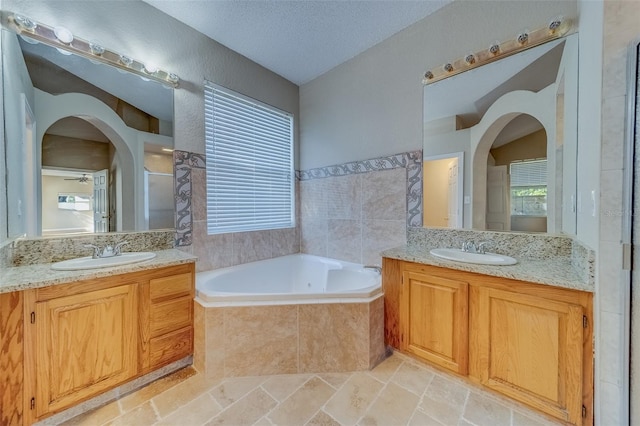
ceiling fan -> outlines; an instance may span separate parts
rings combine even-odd
[[[63,180],[76,180],[80,183],[84,183],[86,184],[91,179],[87,174],[83,174],[81,177],[75,178],[66,178]]]

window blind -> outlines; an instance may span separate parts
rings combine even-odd
[[[291,115],[247,97],[210,83],[205,83],[205,126],[207,194],[207,225],[209,234],[285,228],[294,227],[293,121]]]
[[[516,187],[545,186],[547,183],[547,159],[543,160],[539,160],[518,162],[510,164],[510,187]]]

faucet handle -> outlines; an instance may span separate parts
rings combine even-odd
[[[96,259],[97,258],[101,257],[102,253],[102,249],[99,247],[95,245],[91,244],[86,244],[82,246],[85,248],[89,248],[93,249],[93,253],[92,258]]]
[[[120,255],[122,250],[122,246],[129,244],[129,242],[127,241],[123,241],[118,243],[117,243],[113,249],[114,256],[116,256]]]
[[[477,247],[477,252],[481,254],[485,254],[485,248],[487,245],[494,246],[495,246],[495,243],[491,241],[483,241],[479,243]]]

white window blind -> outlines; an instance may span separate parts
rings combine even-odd
[[[512,163],[510,165],[510,183],[511,187],[545,186],[547,183],[547,159],[543,160],[527,161]]]
[[[294,226],[293,131],[292,116],[269,106],[211,83],[205,83],[205,121],[208,234],[286,228]]]

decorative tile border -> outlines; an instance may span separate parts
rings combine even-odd
[[[405,168],[407,173],[407,226],[411,227],[416,226],[422,226],[422,150],[417,150],[393,155],[329,166],[299,171],[296,171],[296,176],[300,181],[364,173],[401,168]]]
[[[181,247],[190,246],[192,243],[193,223],[192,216],[192,189],[191,172],[193,168],[197,168],[202,169],[206,168],[206,160],[204,155],[184,151],[174,150],[173,156],[174,162],[174,187],[175,209],[175,247]]]
[[[362,173],[400,168],[405,168],[407,173],[407,226],[422,226],[422,151],[418,150],[382,157],[330,166],[299,171],[295,172],[296,178],[302,181],[306,180]],[[174,150],[174,175],[175,221],[176,230],[175,239],[175,247],[181,247],[190,246],[193,241],[193,233],[191,172],[193,168],[206,169],[206,159],[204,155],[183,151]]]

